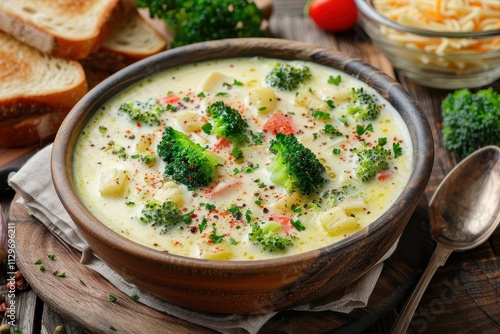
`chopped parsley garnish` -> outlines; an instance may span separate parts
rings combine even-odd
[[[291,210],[295,213],[300,213],[302,210],[302,206],[294,204],[291,205]]]
[[[292,220],[291,223],[298,231],[302,231],[305,230],[305,226],[302,224],[300,220]]]
[[[156,161],[156,155],[152,154],[146,154],[141,157],[141,158],[143,162],[147,165],[151,165],[155,163]]]
[[[49,254],[47,255],[50,260],[55,260],[56,256],[55,254]]]
[[[198,230],[199,228],[200,233],[204,233],[203,232],[205,229],[207,225],[207,223],[208,223],[206,218],[203,218],[201,223],[198,226]]]
[[[216,206],[214,204],[206,203],[200,203],[201,208],[202,207],[205,207],[207,210],[212,211],[216,210]]]
[[[243,213],[241,211],[240,207],[239,207],[235,205],[231,205],[231,207],[227,210],[233,217],[234,218],[238,220],[242,219]]]
[[[402,148],[399,143],[393,143],[394,158],[396,158],[402,155]]]
[[[246,210],[245,214],[245,218],[248,223],[250,222],[252,218],[252,214],[251,210]]]
[[[339,131],[332,125],[330,124],[326,124],[323,130],[324,133],[329,134],[336,136],[342,136],[343,134]]]
[[[318,110],[316,110],[313,112],[313,116],[315,119],[326,120],[327,120],[331,118],[331,115],[329,113]]]
[[[378,145],[380,146],[384,146],[387,142],[387,138],[385,137],[380,137],[378,140]]]
[[[233,169],[233,171],[235,175],[241,173],[250,173],[259,168],[259,164],[255,164],[251,163],[249,165],[240,169],[236,168]]]
[[[251,134],[251,138],[252,136],[251,143],[252,144],[260,145],[263,144],[263,140],[264,134],[261,132],[260,132],[256,134],[255,135],[252,131]]]
[[[235,159],[236,160],[242,159],[243,157],[243,152],[240,148],[236,147],[235,146],[232,150],[231,154]]]
[[[371,123],[364,127],[361,125],[357,125],[356,128],[356,132],[358,135],[362,135],[368,131],[373,132],[373,127]]]
[[[201,129],[202,129],[203,132],[207,134],[211,134],[212,128],[213,130],[213,125],[210,123],[206,123],[204,124],[203,124]]]
[[[109,295],[108,297],[108,301],[113,303],[114,302],[118,299],[114,296],[113,295]]]
[[[212,224],[212,232],[209,237],[215,244],[219,244],[222,242],[225,235],[217,235],[217,231],[216,224]]]
[[[231,88],[231,86],[243,86],[243,83],[235,79],[232,84],[227,83],[225,82],[221,85],[226,86],[229,88]]]
[[[328,83],[330,84],[334,84],[334,85],[338,86],[342,80],[341,76],[339,75],[335,77],[334,77],[330,75],[328,79]]]

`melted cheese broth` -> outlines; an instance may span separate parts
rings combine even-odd
[[[412,144],[407,128],[399,115],[390,104],[364,83],[342,72],[313,63],[298,61],[286,62],[294,66],[305,65],[311,69],[312,80],[291,92],[269,88],[264,77],[282,60],[259,58],[242,58],[199,63],[168,70],[147,79],[120,93],[100,108],[79,137],[74,156],[74,177],[80,196],[93,214],[112,230],[140,244],[159,250],[190,257],[220,260],[256,260],[300,253],[334,243],[345,238],[373,222],[392,204],[405,186],[412,170]],[[264,130],[266,122],[276,115],[287,118],[296,129],[295,136],[314,153],[325,167],[328,182],[318,194],[303,196],[297,192],[289,193],[282,186],[274,185],[266,167],[275,155],[269,151],[269,142],[276,134]],[[165,126],[170,126],[189,135],[192,140],[207,148],[220,159],[217,178],[210,186],[192,191],[182,184],[177,184],[164,175],[165,163],[158,156],[155,163],[148,166],[139,157],[148,154],[156,154]],[[242,147],[244,161],[236,161],[231,153],[233,148],[218,137],[202,131],[201,126],[212,121],[206,113],[207,106],[219,100],[239,111],[254,135],[263,134],[263,143]],[[350,149],[376,145],[380,137],[387,138],[386,148],[392,152],[393,144],[399,144],[402,154],[396,158],[391,154],[388,171],[367,182],[357,179],[355,171],[357,156]],[[139,220],[147,200],[174,201],[192,220],[191,224],[181,223],[166,229]],[[136,101],[147,101],[152,98],[176,108],[162,114],[161,126],[152,126],[133,122],[127,113],[119,110],[120,105]],[[292,238],[293,246],[271,252],[250,241],[248,235],[253,222],[265,223],[276,220],[281,226],[280,235]],[[359,121],[346,111],[353,87],[361,87],[376,97],[381,107],[380,117],[372,121]],[[326,190],[343,188],[350,189],[344,198],[328,205],[320,199]],[[343,136],[324,134],[325,124],[332,124]],[[329,120],[313,117],[318,110],[331,114]],[[373,129],[360,135],[355,131],[358,125],[366,128],[370,123]],[[236,206],[244,214],[240,218],[233,216],[229,209]],[[300,231],[290,223],[298,220],[304,229]],[[340,84],[328,83],[330,78],[340,78]],[[249,172],[241,171],[248,166],[255,167]],[[333,109],[324,101],[334,101]],[[214,242],[213,235],[222,236]]]

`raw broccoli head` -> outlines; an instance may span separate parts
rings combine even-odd
[[[261,10],[254,3],[246,0],[138,0],[136,6],[140,8],[148,8],[152,17],[159,17],[170,27],[174,34],[174,38],[171,44],[172,48],[198,42],[228,38],[247,37],[260,37],[264,35],[261,26],[263,18]]]
[[[359,88],[352,88],[351,93],[351,98],[348,105],[348,112],[352,115],[358,119],[370,121],[370,120],[374,120],[379,116],[381,108],[375,96],[369,94],[361,87]]]
[[[128,103],[124,103],[119,107],[119,111],[122,111],[128,114],[133,121],[138,122],[149,125],[160,125],[161,114],[167,110],[165,106],[161,106],[156,99],[150,97],[146,102],[138,101]]]
[[[279,234],[278,232],[281,228],[280,224],[274,221],[270,221],[263,225],[256,222],[252,224],[252,228],[249,234],[249,241],[260,244],[262,246],[263,250],[271,252],[276,251],[281,251],[286,249],[286,247],[293,245],[292,240],[283,235]]]
[[[198,144],[194,142],[185,134],[170,127],[166,127],[161,141],[158,145],[158,155],[166,162],[165,170],[165,174],[169,176],[175,181],[186,185],[191,190],[206,186],[213,181],[217,174],[217,169],[218,161],[211,153]]]
[[[268,167],[271,172],[271,180],[276,184],[284,186],[288,192],[298,191],[305,195],[309,195],[319,190],[327,181],[323,176],[325,169],[312,151],[299,142],[295,136],[278,133],[275,139],[271,140],[269,148],[271,152],[276,154]]]
[[[302,84],[306,83],[311,80],[312,76],[309,67],[305,66],[292,66],[288,64],[282,64],[277,66],[267,74],[265,80],[267,84],[274,88],[285,91],[291,91],[296,89]]]
[[[465,157],[481,147],[489,145],[495,145],[500,146],[500,95],[490,87],[474,93],[467,89],[457,90],[449,94],[443,101],[441,106],[443,119],[442,128],[443,141],[446,148],[454,152],[461,158]]]
[[[391,151],[384,148],[386,140],[385,138],[380,138],[378,145],[371,148],[367,147],[359,149],[352,149],[352,151],[358,155],[357,164],[355,169],[356,173],[356,176],[364,182],[366,182],[374,178],[378,172],[388,169],[389,167],[388,159],[391,155]]]
[[[179,223],[183,221],[183,215],[176,203],[171,201],[161,202],[157,200],[149,200],[146,204],[142,210],[139,218],[141,222],[148,223],[156,225],[154,226],[163,227],[166,229]]]
[[[207,114],[213,119],[214,123],[211,133],[226,138],[235,145],[240,146],[245,144],[250,141],[246,133],[248,125],[239,112],[235,109],[225,105],[223,101],[219,101],[210,105],[207,109]]]

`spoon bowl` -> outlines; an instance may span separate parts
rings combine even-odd
[[[448,174],[437,189],[430,201],[431,233],[434,240],[439,243],[451,247],[455,250],[466,250],[471,249],[483,243],[496,228],[500,219],[500,149],[495,146],[488,146],[479,150],[465,159]]]
[[[486,241],[495,230],[500,222],[500,148],[492,145],[481,148],[464,159],[450,171],[437,188],[429,203],[432,238],[436,241],[437,245],[423,274],[405,305],[391,331],[393,334],[405,333],[422,296],[437,268],[445,264],[446,260],[453,251],[462,251],[474,248]]]

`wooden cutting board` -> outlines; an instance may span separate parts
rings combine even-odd
[[[16,242],[18,266],[37,295],[51,308],[67,320],[76,324],[83,330],[90,333],[100,333],[110,331],[110,325],[120,333],[211,333],[212,331],[186,321],[161,313],[133,300],[118,290],[98,274],[79,263],[80,254],[60,241],[46,229],[44,225],[29,215],[26,209],[18,203],[12,202],[9,221],[16,223]],[[407,296],[429,258],[433,248],[429,233],[427,212],[424,205],[420,205],[408,225],[394,254],[386,261],[383,271],[366,308],[358,309],[348,314],[329,312],[304,312],[290,311],[280,312],[263,327],[261,333],[277,333],[281,332],[298,333],[322,333],[326,332],[345,333],[358,332],[370,326],[387,313],[395,308],[399,302]],[[46,269],[43,273],[35,262],[41,258]],[[107,300],[109,295],[117,296],[117,301],[112,303]],[[67,277],[56,277],[53,272],[65,272]],[[52,261],[48,259],[47,254],[56,254],[56,259]]]

